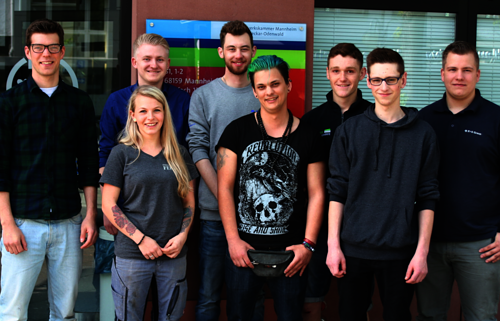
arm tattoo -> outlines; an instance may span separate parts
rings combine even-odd
[[[184,208],[184,214],[180,233],[184,232],[186,229],[190,224],[191,223],[192,211],[191,207],[188,206],[187,208]]]
[[[116,205],[112,207],[112,208],[113,215],[115,222],[119,228],[124,229],[128,232],[131,237],[135,232],[136,228],[127,218],[121,210],[117,205]]]
[[[218,152],[217,163],[217,169],[220,170],[225,164],[225,158],[227,158],[228,157],[226,153],[226,149],[224,148],[220,148]]]

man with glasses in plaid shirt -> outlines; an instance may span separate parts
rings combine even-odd
[[[82,249],[93,245],[97,236],[95,221],[96,211],[96,188],[98,181],[98,165],[97,142],[94,111],[92,102],[87,94],[62,82],[59,76],[59,64],[65,53],[63,29],[59,23],[44,19],[33,22],[27,29],[25,53],[32,64],[32,72],[28,79],[0,96],[0,199],[0,219],[2,227],[2,260],[0,306],[0,321],[26,320],[29,301],[42,265],[46,259],[48,271],[48,296],[50,307],[50,320],[76,320],[73,310],[78,291],[77,287],[82,265]],[[86,204],[86,216],[82,217],[79,187],[83,188]]]

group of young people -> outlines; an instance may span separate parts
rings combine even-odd
[[[497,308],[500,297],[500,265],[500,219],[499,212],[500,172],[497,164],[500,160],[500,107],[483,98],[476,86],[480,78],[479,57],[474,47],[464,41],[455,41],[443,50],[441,76],[446,90],[442,99],[420,110],[400,106],[400,95],[408,80],[402,57],[395,51],[383,48],[374,49],[367,57],[365,70],[361,52],[352,44],[339,44],[331,49],[328,59],[327,75],[333,90],[327,94],[327,102],[305,115],[301,120],[316,127],[321,134],[329,170],[326,187],[329,195],[327,238],[320,232],[320,245],[328,244],[321,257],[325,258],[330,273],[338,279],[340,320],[366,320],[376,280],[383,307],[383,320],[412,320],[410,305],[416,291],[418,313],[416,320],[447,320],[453,283],[458,283],[462,312],[466,320],[497,320]],[[316,274],[312,280],[329,280],[329,274],[322,265],[324,261],[317,257],[310,265],[310,275]],[[357,85],[364,77],[376,103],[372,104],[363,99]],[[311,315],[319,312],[319,304],[307,303],[308,311]],[[324,296],[328,290],[328,283],[320,293]]]
[[[59,64],[64,55],[64,34],[59,23],[44,19],[34,22],[27,28],[25,54],[32,62],[32,76],[0,96],[0,207],[2,230],[2,277],[0,299],[0,320],[26,320],[28,303],[43,261],[48,261],[50,320],[75,320],[73,311],[81,269],[82,249],[95,243],[96,189],[100,175],[105,229],[116,236],[112,275],[112,290],[117,320],[142,320],[151,279],[156,277],[159,320],[179,320],[186,304],[186,243],[195,208],[194,184],[200,175],[197,191],[201,225],[198,250],[201,282],[196,309],[196,320],[219,320],[222,286],[227,285],[227,319],[261,321],[264,317],[264,282],[271,292],[278,320],[321,320],[321,305],[330,287],[331,276],[338,278],[340,319],[344,321],[366,320],[376,280],[384,310],[384,320],[411,320],[410,305],[416,288],[419,320],[446,320],[454,279],[458,283],[465,320],[495,320],[499,300],[500,218],[500,107],[484,99],[475,87],[480,78],[479,59],[474,47],[458,40],[444,50],[441,74],[446,90],[442,99],[421,110],[400,106],[401,91],[409,80],[400,54],[390,49],[376,48],[367,56],[365,69],[362,54],[353,44],[341,43],[330,49],[326,72],[332,89],[327,95],[327,102],[298,119],[289,111],[287,97],[293,87],[287,62],[274,55],[257,57],[251,31],[242,21],[231,21],[221,27],[219,54],[225,63],[225,75],[196,90],[192,96],[163,81],[170,64],[168,42],[157,34],[143,34],[134,41],[132,65],[138,72],[138,83],[109,95],[100,122],[102,135],[97,152],[93,105],[87,94],[60,81]],[[376,103],[364,100],[357,84],[365,79]],[[83,219],[78,187],[83,188],[87,211]]]

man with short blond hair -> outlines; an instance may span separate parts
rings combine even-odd
[[[187,123],[190,97],[187,93],[172,85],[165,83],[164,80],[170,66],[169,52],[170,48],[167,41],[162,36],[155,34],[142,34],[135,41],[133,45],[133,56],[131,60],[133,66],[137,71],[138,75],[138,79],[136,84],[120,90],[111,94],[108,99],[104,108],[100,123],[102,133],[102,137],[100,143],[100,168],[104,167],[111,150],[117,143],[117,137],[125,125],[127,117],[127,103],[132,93],[138,86],[145,85],[149,85],[154,86],[162,90],[167,99],[176,131],[178,142],[183,145],[187,146],[185,139],[189,130]]]
[[[137,83],[133,85],[112,93],[106,102],[100,121],[100,127],[102,134],[99,144],[99,161],[100,173],[102,173],[112,148],[117,145],[118,137],[125,126],[127,119],[127,107],[128,101],[133,92],[138,86],[145,85],[150,85],[159,88],[164,94],[167,100],[176,132],[177,139],[180,144],[187,147],[186,137],[189,131],[188,122],[188,114],[190,99],[189,94],[182,90],[170,84],[163,82],[170,65],[169,53],[170,49],[167,41],[162,36],[150,33],[141,35],[134,41],[133,48],[132,66],[137,70],[138,76]],[[109,233],[116,235],[118,230],[114,227],[104,215],[104,226]]]

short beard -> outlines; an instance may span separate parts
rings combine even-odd
[[[242,75],[246,74],[249,66],[249,64],[248,64],[241,70],[235,70],[233,66],[232,66],[230,62],[228,63],[225,59],[225,64],[227,68],[232,74],[237,75]]]
[[[226,64],[226,66],[231,73],[235,75],[242,75],[247,73],[247,71],[248,67],[247,67],[244,69],[240,71],[236,71],[232,66],[227,66]]]

